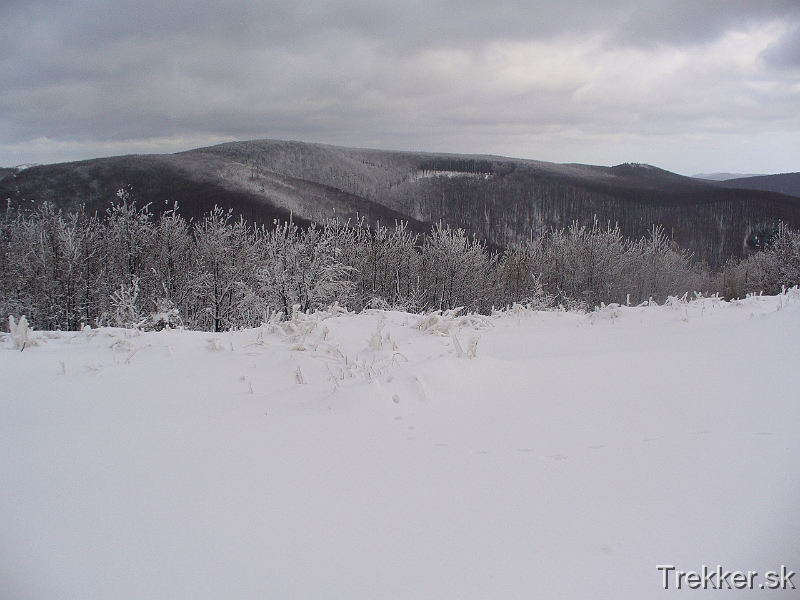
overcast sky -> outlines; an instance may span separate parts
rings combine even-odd
[[[53,162],[128,153],[172,152],[231,140],[277,138],[375,148],[494,154],[559,162],[606,164],[645,162],[685,174],[721,171],[756,173],[800,171],[800,0],[610,0],[470,1],[337,0],[331,1],[153,0],[1,0],[0,5],[0,165]]]

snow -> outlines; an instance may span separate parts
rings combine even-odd
[[[663,589],[660,563],[698,572],[702,567],[759,571],[800,568],[800,368],[800,294],[794,290],[777,297],[753,297],[730,303],[714,298],[671,302],[671,306],[609,307],[587,314],[516,309],[487,318],[456,314],[427,316],[376,310],[355,314],[337,311],[225,334],[168,330],[144,333],[110,328],[68,333],[31,332],[21,352],[7,334],[0,347],[0,597],[112,599],[309,598],[475,599],[482,598],[660,598],[690,592]],[[789,590],[772,592],[769,597],[799,597]],[[715,593],[701,588],[690,595],[703,598]]]

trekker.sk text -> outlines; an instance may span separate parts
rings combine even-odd
[[[656,565],[657,569],[662,572],[662,584],[664,589],[670,589],[670,581],[674,589],[756,589],[796,589],[792,579],[796,573],[782,564],[779,571],[767,571],[760,579],[758,571],[731,571],[723,570],[718,564],[715,570],[711,570],[704,564],[700,571],[678,571],[674,565]]]

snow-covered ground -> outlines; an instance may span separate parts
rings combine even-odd
[[[758,571],[755,591],[725,591],[725,597],[798,597],[799,591],[759,591],[767,570],[800,570],[800,296],[793,291],[779,297],[754,297],[731,304],[710,298],[672,306],[612,307],[590,314],[518,311],[490,318],[436,318],[390,312],[299,317],[293,323],[223,334],[177,331],[142,333],[113,329],[31,336],[23,351],[13,350],[9,334],[0,343],[0,594],[3,599],[465,599],[722,597],[718,590],[675,590],[673,573],[666,592],[656,565],[673,565],[679,570]]]

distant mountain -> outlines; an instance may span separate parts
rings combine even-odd
[[[762,174],[749,174],[733,173],[719,172],[710,174],[702,173],[692,175],[693,178],[714,181],[726,181],[732,179],[759,176]]]
[[[106,210],[119,188],[132,184],[135,198],[159,211],[177,201],[186,217],[197,217],[217,204],[262,223],[291,217],[303,223],[335,217],[345,220],[392,224],[402,218],[413,230],[424,231],[440,221],[466,230],[498,248],[578,221],[588,224],[596,217],[601,223],[618,223],[626,236],[641,237],[655,224],[661,225],[679,244],[715,266],[747,252],[749,236],[783,221],[800,228],[800,199],[770,190],[748,189],[681,176],[649,165],[627,164],[610,167],[554,163],[489,156],[380,151],[294,142],[264,140],[229,143],[175,154],[126,156],[31,167],[0,176],[0,199],[10,199],[13,205],[29,207],[48,200],[68,210],[83,204],[89,212]]]
[[[790,173],[771,175],[752,176],[727,180],[722,183],[725,187],[760,190],[776,192],[796,197],[800,197],[800,172]]]

